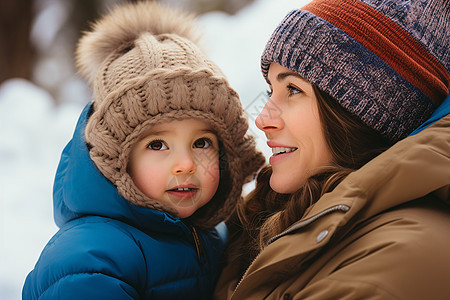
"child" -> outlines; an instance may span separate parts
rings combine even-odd
[[[93,84],[94,100],[82,111],[72,139],[63,151],[54,184],[54,208],[55,220],[60,229],[45,247],[33,271],[28,276],[23,287],[23,299],[210,299],[220,269],[220,261],[226,233],[219,224],[227,218],[240,198],[243,184],[248,181],[264,162],[262,154],[256,150],[253,138],[246,135],[248,124],[237,94],[230,87],[218,67],[205,57],[193,41],[197,41],[193,18],[151,2],[139,2],[118,7],[94,25],[94,29],[81,38],[77,51],[77,61],[80,72]]]

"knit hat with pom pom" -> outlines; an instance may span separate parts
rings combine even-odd
[[[248,127],[248,121],[237,94],[229,85],[225,77],[216,65],[205,56],[196,44],[199,40],[193,17],[170,9],[154,2],[138,2],[117,7],[93,25],[93,29],[81,38],[77,49],[76,58],[80,73],[93,85],[94,97],[92,105],[93,109],[86,126],[85,137],[91,158],[103,175],[115,185],[122,196],[134,205],[174,213],[170,209],[143,194],[136,186],[127,171],[127,166],[131,149],[142,133],[152,126],[164,122],[193,118],[205,121],[212,127],[222,145],[228,172],[227,178],[221,175],[221,181],[228,179],[227,189],[218,194],[207,204],[201,208],[190,218],[194,224],[204,228],[210,228],[222,221],[231,213],[241,195],[243,184],[249,181],[264,162],[264,157],[255,147],[254,138],[246,134]]]

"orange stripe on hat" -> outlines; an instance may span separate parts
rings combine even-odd
[[[308,11],[332,24],[349,35],[376,55],[409,82],[418,88],[438,105],[447,97],[450,80],[450,75],[441,63],[405,30],[392,20],[365,3],[355,0],[315,0],[301,9]]]

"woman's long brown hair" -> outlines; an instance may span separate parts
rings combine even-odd
[[[318,101],[319,114],[327,144],[332,154],[334,163],[319,170],[312,176],[308,178],[305,184],[296,192],[292,194],[278,194],[270,188],[269,182],[272,171],[270,165],[263,168],[257,176],[255,189],[247,196],[244,202],[239,204],[236,210],[227,223],[230,231],[230,240],[227,253],[228,263],[234,263],[239,265],[239,273],[235,276],[242,276],[246,269],[270,238],[282,232],[294,223],[301,219],[306,209],[316,202],[324,193],[332,191],[348,174],[362,166],[389,147],[391,143],[379,133],[366,125],[342,107],[330,96],[314,86],[314,90]]]

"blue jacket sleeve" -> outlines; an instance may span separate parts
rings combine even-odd
[[[99,273],[94,274],[82,273],[80,274],[71,274],[59,279],[46,290],[41,295],[38,299],[43,300],[47,299],[51,300],[58,299],[76,300],[83,299],[109,299],[113,300],[136,299],[141,299],[135,288],[120,279]]]
[[[23,299],[139,299],[139,295],[145,288],[142,284],[146,282],[146,261],[139,245],[131,234],[113,222],[97,222],[84,222],[64,227],[52,238],[44,249],[34,269],[27,277],[23,290]]]

